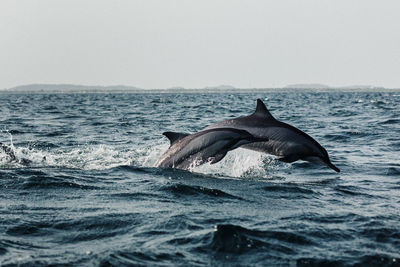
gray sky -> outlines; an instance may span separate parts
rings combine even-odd
[[[139,1],[29,0],[0,0],[0,89],[31,83],[68,83],[90,85],[106,85],[121,84],[147,88],[165,88],[176,86],[199,88],[212,85],[229,84],[238,87],[278,87],[295,83],[322,83],[335,86],[366,84],[400,88],[400,1],[340,0],[278,0],[272,1],[236,0],[147,0]]]

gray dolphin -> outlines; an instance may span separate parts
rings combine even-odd
[[[283,162],[291,163],[298,160],[302,160],[325,165],[340,173],[340,171],[336,166],[331,163],[327,151],[315,140],[307,134],[300,130],[290,125],[275,119],[270,113],[263,102],[257,98],[257,106],[255,112],[250,115],[222,121],[209,126],[205,129],[221,128],[226,127],[245,130],[256,137],[261,138],[268,138],[270,141],[246,144],[241,147],[253,150],[267,153],[281,157],[279,160]]]
[[[265,137],[255,137],[245,130],[223,127],[225,128],[216,128],[205,130],[192,134],[168,132],[162,133],[170,140],[171,144],[168,150],[164,153],[156,163],[154,167],[167,167],[183,169],[187,170],[191,167],[195,167],[208,162],[215,164],[224,158],[228,151],[230,151],[242,145],[257,142],[266,141],[269,139]]]

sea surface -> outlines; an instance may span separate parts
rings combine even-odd
[[[0,141],[13,149],[18,159],[25,159],[28,165],[11,161],[0,151],[0,266],[315,266],[400,266],[400,92],[312,92],[248,91],[216,93],[74,93],[0,94]],[[304,162],[289,164],[280,162],[273,156],[243,149],[232,151],[218,164],[201,166],[191,171],[155,168],[154,163],[169,145],[162,131],[196,132],[220,120],[247,115],[254,111],[257,98],[261,98],[275,117],[308,133],[327,149],[333,163],[342,170],[339,174],[326,167]]]

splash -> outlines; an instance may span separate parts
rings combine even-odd
[[[245,149],[239,148],[228,153],[225,158],[216,164],[207,163],[199,166],[194,162],[189,169],[190,172],[199,173],[215,176],[242,178],[272,178],[271,173],[278,168],[276,162],[272,156],[268,156],[262,153],[257,152]],[[168,149],[168,143],[160,143],[154,146],[138,149],[135,151],[136,155],[136,165],[142,167],[153,167],[158,158]]]
[[[42,150],[34,148],[24,147],[14,147],[13,150],[17,158],[21,159],[25,159],[30,162],[29,166],[36,167],[54,167],[73,168],[87,170],[101,170],[130,165],[140,167],[152,167],[168,146],[166,143],[153,146],[146,146],[133,149],[126,149],[121,151],[111,146],[106,145],[82,146],[68,150],[57,149],[51,150]],[[257,152],[243,149],[238,149],[229,152],[223,160],[216,164],[206,164],[196,167],[190,169],[190,172],[208,174],[206,175],[245,178],[269,178],[272,170],[276,169],[275,161],[272,158]],[[4,155],[0,154],[0,167],[26,167],[19,162],[10,162]]]
[[[13,167],[17,168],[29,166],[30,167],[58,167],[88,170],[101,170],[130,165],[140,167],[153,167],[159,157],[168,149],[168,145],[163,139],[153,144],[146,144],[139,146],[120,148],[110,145],[83,145],[71,148],[65,148],[45,149],[33,147],[14,146],[12,136],[9,132],[10,137],[10,141],[7,145],[11,148],[18,160],[19,161],[11,161],[4,153],[0,152],[0,167]],[[219,176],[245,178],[269,178],[273,170],[277,168],[276,164],[273,158],[261,153],[240,148],[229,152],[223,160],[216,164],[212,164],[208,163],[200,166],[190,168],[190,172],[201,173],[213,176]],[[29,162],[29,164],[23,164],[23,162]]]
[[[245,149],[240,148],[229,152],[223,160],[216,164],[209,164],[209,163],[196,167],[192,171],[211,175],[215,176],[224,176],[242,178],[271,178],[271,173],[276,167],[275,162],[272,157],[266,155],[262,153],[257,152]]]

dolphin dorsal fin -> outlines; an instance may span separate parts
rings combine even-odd
[[[178,141],[185,137],[189,135],[188,133],[171,132],[164,132],[163,135],[167,137],[169,139],[170,143],[171,146]]]
[[[263,117],[267,119],[270,119],[275,120],[275,119],[268,110],[265,105],[262,101],[261,99],[257,99],[257,104],[255,112],[252,114],[254,115]]]

